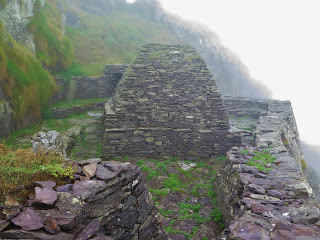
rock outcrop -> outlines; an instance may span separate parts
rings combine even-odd
[[[207,159],[211,156],[217,156],[224,155],[232,146],[236,146],[240,141],[240,137],[229,132],[229,124],[226,111],[220,94],[209,70],[204,62],[193,47],[180,45],[165,45],[151,44],[145,46],[118,85],[110,104],[106,104],[105,112],[104,157],[108,158],[116,156],[175,156],[187,159]]]
[[[29,201],[28,206],[23,208],[14,200],[7,201],[0,217],[0,239],[35,239],[44,240],[93,239],[100,240],[125,239],[129,240],[164,239],[165,235],[160,229],[161,220],[149,192],[142,179],[142,175],[138,167],[130,164],[115,162],[103,162],[99,159],[91,159],[78,162],[70,162],[77,171],[74,184],[68,184],[57,187],[55,183],[51,181],[34,183],[35,188],[33,197]],[[13,210],[16,205],[18,210],[13,214],[7,213]]]
[[[4,9],[0,9],[0,20],[3,24],[5,28],[12,36],[15,40],[25,46],[35,55],[34,35],[30,33],[27,29],[27,25],[28,25],[32,16],[34,16],[34,5],[36,2],[36,0],[26,0],[22,1],[16,0],[10,0],[9,2],[8,0]],[[40,8],[44,6],[45,0],[39,0]]]
[[[238,118],[256,118],[257,122],[252,130],[254,137],[253,146],[235,147],[230,150],[227,155],[227,161],[218,175],[216,182],[216,189],[220,206],[223,212],[228,229],[228,239],[241,239],[245,240],[256,239],[320,239],[320,215],[319,204],[313,197],[312,191],[306,179],[302,161],[303,157],[300,145],[298,133],[292,110],[289,101],[261,100],[256,100],[244,98],[225,98],[225,102],[234,123]]]

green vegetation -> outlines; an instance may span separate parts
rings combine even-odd
[[[44,108],[52,95],[57,89],[56,85],[52,77],[31,54],[27,49],[14,41],[7,33],[0,22],[0,83],[6,96],[9,100],[14,111],[14,117],[18,123],[22,121],[26,115],[32,116],[36,119],[40,119],[41,112]]]
[[[118,12],[107,16],[96,16],[88,14],[83,15],[81,19],[81,27],[66,27],[66,34],[72,41],[78,66],[85,72],[90,75],[101,75],[103,69],[106,64],[118,64],[131,63],[137,54],[143,44],[155,42],[164,43],[176,43],[180,41],[172,34],[168,28],[161,24],[152,22],[132,13],[122,12]]]
[[[210,160],[204,161],[200,160],[196,161],[183,161],[184,164],[196,163],[196,167],[184,171],[181,167],[183,163],[176,158],[166,159],[143,159],[133,160],[135,158],[125,157],[125,161],[129,160],[133,163],[137,164],[146,174],[147,184],[161,215],[172,220],[165,228],[168,233],[175,234],[182,234],[189,239],[193,239],[199,229],[200,225],[208,221],[215,221],[222,229],[224,228],[222,212],[217,205],[217,198],[213,186],[217,170],[222,163],[226,159],[224,155]],[[177,221],[182,221],[186,219],[193,219],[196,223],[191,232],[186,232],[179,229],[180,223]],[[209,197],[211,200],[212,208],[204,210],[204,206],[199,203],[199,199]],[[178,202],[168,204],[169,199],[175,199],[174,195],[178,197]],[[183,196],[182,200],[177,196]]]
[[[65,70],[70,66],[73,61],[73,47],[71,41],[63,34],[62,29],[63,29],[62,16],[58,4],[58,0],[46,1],[45,6],[39,11],[37,11],[39,7],[40,1],[38,0],[34,6],[34,10],[36,13],[30,22],[28,26],[28,30],[35,35],[35,42],[37,58],[48,68],[55,71],[61,71]]]
[[[8,0],[0,0],[0,8],[5,8],[8,2]]]
[[[271,167],[267,167],[268,164],[273,163],[276,158],[272,156],[268,150],[264,150],[261,152],[255,151],[255,156],[252,157],[252,159],[248,160],[246,164],[250,166],[254,166],[257,167],[258,170],[267,172],[271,170],[273,168]]]
[[[304,171],[307,169],[307,164],[305,160],[303,159],[301,159],[301,164],[303,172]]]
[[[67,118],[61,119],[47,119],[38,124],[31,125],[21,130],[17,131],[16,131],[10,135],[10,137],[6,139],[5,144],[8,147],[13,149],[22,148],[29,148],[31,144],[30,143],[29,138],[34,134],[45,129],[47,130],[45,131],[55,130],[59,132],[62,132],[67,130],[71,128],[72,127],[77,125],[74,120],[87,118],[87,113],[83,113],[76,115],[72,115]],[[28,140],[25,144],[21,144],[20,140],[24,138],[28,138]]]
[[[4,202],[5,196],[10,195],[17,198],[18,197],[26,200],[28,189],[31,185],[32,182],[37,181],[53,180],[61,184],[65,183],[68,179],[72,178],[75,171],[71,166],[64,166],[63,158],[52,153],[48,153],[40,151],[36,153],[29,149],[10,150],[2,144],[0,146],[0,179],[1,183],[0,202]],[[15,191],[15,187],[20,185],[25,185],[26,190]]]

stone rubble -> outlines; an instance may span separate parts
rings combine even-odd
[[[14,239],[65,240],[72,239],[79,240],[90,239],[101,240],[124,239],[130,240],[134,239],[139,240],[151,239],[158,240],[165,239],[165,233],[160,229],[161,218],[148,190],[145,185],[139,168],[128,163],[110,162],[101,162],[101,159],[91,159],[80,162],[73,162],[80,175],[76,176],[75,183],[57,187],[53,181],[35,182],[35,196],[29,200],[28,205],[22,208],[16,200],[8,198],[4,209],[0,209],[0,239]],[[8,214],[8,209],[19,208],[12,214]],[[88,180],[80,181],[80,177],[87,174]]]

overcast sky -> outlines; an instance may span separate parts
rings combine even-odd
[[[314,144],[320,144],[320,41],[320,0],[193,0],[161,0],[165,9],[177,14],[186,19],[196,20],[204,23],[219,35],[224,45],[235,52],[249,69],[252,76],[270,87],[274,94],[274,98],[291,100],[298,125],[301,140]]]

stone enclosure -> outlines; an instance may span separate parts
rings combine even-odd
[[[151,44],[145,46],[119,83],[112,99],[105,107],[105,130],[103,146],[103,154],[105,158],[128,155],[133,156],[157,157],[164,156],[174,156],[186,159],[206,159],[212,156],[224,155],[231,147],[240,144],[240,136],[229,131],[229,124],[226,110],[215,82],[205,63],[193,47],[180,45],[165,45]]]

